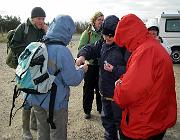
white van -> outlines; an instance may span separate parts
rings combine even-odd
[[[171,54],[172,59],[174,63],[180,63],[180,11],[176,12],[178,13],[165,13],[163,12],[160,17],[161,18],[155,18],[152,20],[156,20],[158,24],[159,30],[159,36],[160,36],[168,41],[169,44],[171,48],[172,53]]]
[[[167,14],[163,12],[160,17],[159,22],[160,36],[166,39],[167,39],[167,40],[171,47],[172,52],[171,55],[174,63],[180,63],[180,11],[176,12],[178,13],[171,14]]]

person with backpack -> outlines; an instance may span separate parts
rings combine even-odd
[[[118,140],[119,138],[119,126],[121,119],[121,114],[122,110],[116,105],[112,97],[113,97],[114,93],[115,81],[125,72],[126,64],[127,61],[130,55],[130,54],[125,48],[121,48],[114,43],[114,35],[117,24],[119,20],[119,18],[114,15],[111,15],[106,17],[102,25],[102,31],[103,37],[104,39],[98,41],[94,44],[87,45],[79,51],[77,60],[76,61],[77,65],[84,63],[85,59],[88,60],[92,58],[100,58],[100,66],[99,87],[101,96],[102,104],[102,111],[101,116],[102,124],[105,130],[104,137],[105,140]]]
[[[132,54],[128,61],[127,65],[126,72],[116,83],[114,94],[113,98],[120,108],[123,109],[122,120],[120,125],[121,131],[121,136],[120,134],[122,140],[162,140],[165,134],[166,130],[176,124],[177,114],[177,106],[175,86],[175,81],[172,61],[170,56],[157,40],[154,39],[149,33],[143,22],[140,18],[133,14],[129,14],[122,17],[117,26],[116,31],[114,38],[116,43],[120,46],[125,46]]]
[[[80,84],[84,77],[84,75],[88,68],[88,64],[85,64],[76,69],[74,59],[69,49],[66,47],[69,43],[72,38],[72,36],[75,31],[75,24],[73,20],[70,16],[66,15],[57,15],[51,23],[47,32],[44,38],[47,42],[46,44],[48,55],[48,63],[47,67],[50,74],[57,73],[53,84],[56,87],[45,94],[38,94],[40,95],[31,94],[32,103],[37,120],[38,135],[37,138],[39,140],[67,140],[67,134],[68,112],[68,104],[70,93],[70,86],[76,86]],[[50,121],[53,121],[53,125],[49,125],[49,118],[47,122],[47,116],[52,112],[51,107],[51,102],[53,102],[54,109],[53,114],[53,119]],[[53,101],[51,97],[53,93],[53,89],[56,95]],[[61,42],[59,43],[52,43],[54,42]],[[59,71],[58,73],[55,71]]]
[[[92,105],[94,97],[94,91],[96,95],[96,102],[97,110],[100,114],[102,109],[101,97],[99,93],[98,81],[99,77],[99,66],[98,59],[92,59],[90,60],[89,61],[89,65],[87,73],[86,73],[84,78],[83,95],[83,108],[85,115],[85,119],[90,119],[91,117]],[[101,26],[104,19],[104,15],[100,12],[96,12],[91,19],[91,22],[87,28],[82,34],[80,38],[78,49],[79,50],[84,46],[90,43],[93,43],[98,40],[101,39],[102,36],[101,31]]]
[[[19,56],[23,51],[26,47],[26,46],[32,42],[42,39],[46,32],[48,27],[45,23],[45,19],[46,15],[44,10],[40,7],[34,7],[31,12],[31,17],[27,19],[27,21],[26,22],[19,25],[16,29],[9,46],[11,50],[14,55],[14,57],[10,57],[13,59],[8,61],[10,61],[15,62],[13,66],[15,68],[16,68],[18,63],[17,61]],[[30,131],[30,121],[31,123],[31,128],[35,130],[37,129],[36,124],[36,119],[33,111],[33,109],[31,114],[31,109],[32,108],[31,103],[27,100],[25,103],[25,104],[22,111],[22,133],[23,140],[28,140],[32,139],[32,135]],[[31,122],[30,119],[30,115],[31,117]]]

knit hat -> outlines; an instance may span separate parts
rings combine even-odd
[[[111,36],[113,37],[115,33],[116,27],[119,21],[119,18],[114,15],[109,15],[111,16],[107,16],[104,21],[102,25],[102,34],[106,35]]]
[[[31,18],[40,17],[46,17],[45,11],[40,7],[36,7],[32,9],[31,14]]]
[[[91,23],[93,23],[94,24],[98,17],[105,16],[101,13],[103,12],[99,12],[99,11],[95,13],[91,19]]]

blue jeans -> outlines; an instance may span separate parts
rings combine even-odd
[[[122,110],[116,105],[114,101],[108,100],[106,100],[103,96],[102,99],[102,111],[101,116],[102,124],[105,130],[104,136],[105,140],[119,140],[119,133],[121,118],[122,114]]]

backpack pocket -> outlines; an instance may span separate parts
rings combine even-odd
[[[16,69],[16,68],[18,64],[18,59],[14,52],[10,49],[12,48],[9,48],[6,60],[6,64],[11,68]]]

